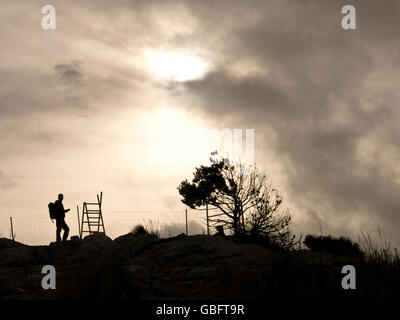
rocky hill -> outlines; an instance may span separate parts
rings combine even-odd
[[[187,237],[183,235],[174,238],[158,239],[145,235],[127,234],[113,240],[102,234],[97,234],[85,238],[67,241],[62,243],[52,243],[48,246],[28,246],[5,239],[0,239],[0,299],[179,299],[260,299],[286,297],[298,299],[333,297],[356,299],[367,293],[363,291],[347,292],[341,288],[341,267],[346,264],[352,264],[362,268],[362,261],[344,257],[333,257],[327,253],[315,253],[305,250],[290,252],[275,251],[250,243],[240,243],[231,238],[201,235]],[[44,275],[40,271],[44,265],[53,265],[56,269],[56,290],[44,290],[41,286],[41,281]]]

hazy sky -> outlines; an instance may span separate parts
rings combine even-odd
[[[318,232],[320,222],[324,233],[356,235],[361,229],[374,232],[379,225],[387,238],[399,245],[400,209],[399,121],[400,3],[394,0],[381,2],[374,0],[350,1],[291,0],[223,1],[133,0],[55,1],[57,30],[45,31],[41,26],[43,0],[2,1],[0,12],[0,232],[7,236],[8,217],[14,216],[21,241],[52,241],[54,227],[48,219],[47,204],[61,192],[65,194],[65,206],[74,209],[84,201],[94,200],[97,192],[104,190],[105,219],[116,226],[114,232],[128,220],[121,220],[118,211],[178,211],[184,209],[176,189],[180,181],[190,177],[197,161],[186,163],[151,163],[147,155],[153,141],[149,138],[154,129],[163,132],[173,146],[167,152],[173,155],[180,144],[173,139],[182,139],[182,129],[255,129],[255,162],[283,193],[286,206],[291,210],[296,232]],[[350,3],[357,9],[357,30],[342,30],[341,25],[341,7]],[[77,224],[74,210],[66,223]],[[198,147],[193,145],[184,152],[191,153]],[[22,236],[32,229],[29,240]],[[173,221],[175,216],[171,213],[166,220]]]

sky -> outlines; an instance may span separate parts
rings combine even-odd
[[[56,10],[56,30],[42,29],[42,8],[47,2],[32,0],[7,1],[2,2],[0,12],[0,234],[8,236],[9,217],[13,217],[18,241],[43,243],[53,241],[54,226],[48,218],[47,204],[63,192],[65,206],[73,210],[66,220],[76,234],[76,206],[95,199],[97,192],[104,191],[104,218],[116,236],[132,226],[132,217],[153,219],[166,223],[182,222],[184,208],[176,188],[182,180],[191,178],[194,168],[205,161],[210,150],[202,149],[189,133],[228,129],[254,129],[254,159],[257,166],[282,193],[285,205],[293,216],[293,228],[297,234],[320,233],[356,237],[363,230],[374,235],[379,227],[386,238],[399,247],[400,207],[399,97],[400,27],[398,22],[400,3],[394,0],[384,1],[254,0],[247,1],[117,0],[51,1]],[[351,3],[356,9],[357,30],[345,30],[341,27],[342,7]],[[149,153],[160,150],[160,140],[165,148],[163,155]]]

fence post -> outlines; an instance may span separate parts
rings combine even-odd
[[[11,238],[13,242],[14,245],[15,243],[15,239],[13,230],[13,226],[12,217],[10,217],[11,234]]]
[[[206,201],[206,213],[207,227],[207,235],[209,235],[209,221],[208,208],[208,204]]]
[[[80,240],[81,238],[80,223],[79,211],[79,207],[77,204],[77,210],[78,224],[78,229]]]
[[[185,213],[186,223],[186,236],[188,236],[188,222],[187,209],[185,209]]]

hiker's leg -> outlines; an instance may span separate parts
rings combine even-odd
[[[68,237],[69,232],[69,228],[65,222],[64,220],[64,227],[63,225],[64,232],[63,237],[63,241],[66,241]]]
[[[62,228],[58,225],[57,226],[56,235],[56,239],[57,241],[61,241],[61,232]]]

